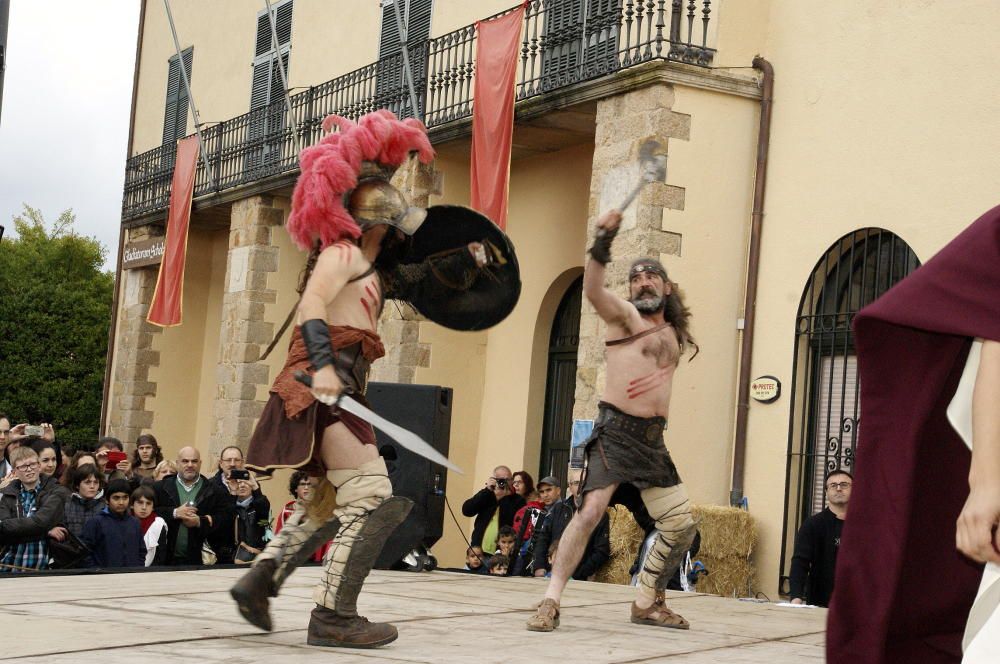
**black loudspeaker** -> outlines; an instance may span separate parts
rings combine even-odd
[[[375,565],[379,569],[392,569],[410,552],[420,547],[431,548],[443,535],[447,469],[405,449],[376,428],[376,438],[380,453],[385,459],[394,495],[407,497],[415,503],[406,520],[399,526],[386,543]],[[375,412],[388,420],[417,434],[443,455],[447,456],[449,451],[452,397],[452,388],[436,386],[371,382],[367,386],[366,397]]]

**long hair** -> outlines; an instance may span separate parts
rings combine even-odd
[[[141,467],[141,459],[138,450],[139,445],[150,444],[153,448],[154,467],[163,461],[163,453],[155,437],[151,434],[141,434],[136,440],[136,448],[133,453],[132,466],[133,469]]]
[[[671,294],[665,298],[664,307],[664,319],[669,322],[676,332],[681,354],[690,346],[694,348],[694,352],[689,359],[690,362],[699,353],[700,349],[690,332],[690,324],[691,312],[689,307],[684,302],[684,296],[677,284],[667,278],[667,282],[671,287]]]
[[[301,297],[305,290],[310,277],[316,266],[321,250],[321,244],[317,241],[308,255],[306,262],[299,276],[299,281],[296,290],[297,294]]]

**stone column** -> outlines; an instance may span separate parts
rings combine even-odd
[[[279,250],[272,242],[272,232],[283,222],[283,209],[273,206],[273,198],[266,196],[254,196],[237,202],[232,206],[229,246],[216,377],[216,390],[213,413],[213,422],[208,453],[215,456],[227,445],[237,445],[245,449],[264,403],[257,400],[258,386],[267,386],[269,382],[268,367],[258,359],[274,333],[274,324],[265,320],[265,305],[276,302],[276,292],[267,288],[268,275],[278,269]]]
[[[133,442],[143,431],[152,428],[154,414],[146,408],[146,398],[156,394],[156,383],[149,381],[149,368],[159,365],[159,352],[152,349],[154,334],[161,333],[162,329],[145,321],[154,293],[158,272],[157,266],[123,270],[118,314],[119,318],[115,342],[115,369],[113,377],[113,396],[109,406],[108,435],[116,437],[125,442]],[[159,227],[143,226],[128,230],[128,241],[134,242],[161,235],[163,231]]]
[[[588,247],[593,238],[596,218],[603,212],[620,205],[625,196],[639,180],[638,147],[647,139],[655,139],[668,147],[670,139],[689,140],[690,116],[673,112],[674,93],[671,85],[658,83],[601,100],[597,104],[595,143],[588,215]],[[608,265],[607,284],[611,290],[624,296],[627,292],[627,270],[632,260],[641,256],[681,255],[681,235],[664,227],[664,209],[684,210],[684,189],[661,182],[647,184],[625,215],[612,249],[613,262]],[[585,297],[582,306],[574,412],[574,419],[593,419],[605,382],[604,346],[606,327]]]
[[[388,300],[380,318],[379,331],[387,351],[386,356],[373,363],[369,379],[373,381],[410,384],[414,382],[417,367],[429,367],[431,354],[431,344],[419,343],[419,326],[423,318],[411,307]],[[423,165],[414,159],[398,170],[392,181],[393,185],[400,189],[413,206],[426,207],[431,193],[440,194],[442,174],[434,169],[433,164]]]

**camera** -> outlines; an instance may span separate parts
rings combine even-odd
[[[248,470],[242,469],[235,469],[230,470],[229,479],[234,480],[250,480],[250,474]]]
[[[496,478],[496,484],[498,488],[502,489],[506,489],[508,485],[508,480],[505,478]]]
[[[24,431],[26,436],[39,437],[43,435],[43,428],[38,425],[26,425]]]

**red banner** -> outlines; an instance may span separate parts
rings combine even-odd
[[[503,230],[506,226],[508,189],[513,126],[515,76],[525,7],[526,2],[514,11],[491,20],[476,22],[478,37],[473,102],[471,169],[471,206],[490,218]]]
[[[178,141],[174,173],[172,181],[164,252],[151,305],[147,318],[147,322],[163,327],[179,326],[182,321],[182,296],[188,234],[199,146],[197,134]]]

